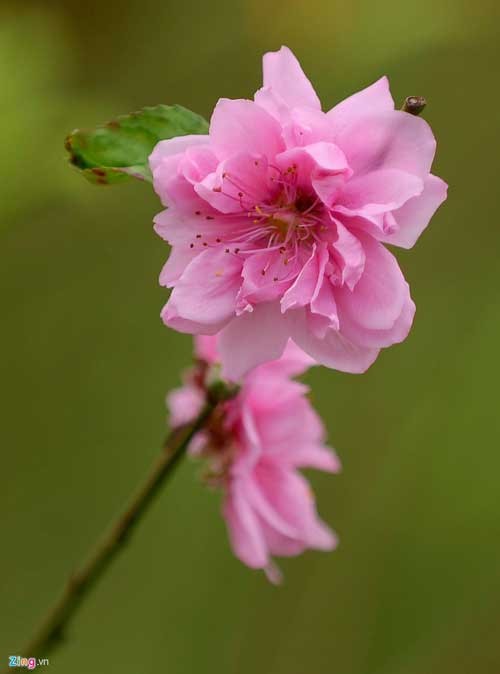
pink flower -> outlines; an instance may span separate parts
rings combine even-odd
[[[318,98],[289,48],[264,55],[264,86],[255,94],[254,101],[220,99],[213,113],[208,136],[185,136],[159,142],[150,158],[155,188],[167,209],[155,218],[155,230],[172,245],[171,255],[160,276],[160,283],[174,289],[161,315],[166,324],[185,333],[221,334],[219,346],[225,375],[235,380],[255,365],[280,356],[289,338],[320,363],[347,372],[364,372],[376,358],[380,349],[404,340],[412,324],[415,308],[397,261],[383,243],[411,248],[446,195],[447,184],[430,173],[436,145],[431,129],[424,120],[395,109],[385,77],[324,113]]]
[[[208,462],[207,480],[224,491],[223,510],[233,551],[238,558],[250,567],[265,569],[272,581],[278,581],[278,572],[271,560],[271,555],[284,556],[296,555],[308,548],[330,550],[335,547],[336,539],[333,533],[317,516],[313,495],[306,480],[297,472],[300,467],[312,467],[331,472],[339,471],[339,462],[333,452],[324,445],[324,427],[306,397],[307,387],[289,378],[304,371],[313,362],[290,341],[280,360],[259,366],[246,376],[236,397],[217,407],[205,430],[194,437],[190,449],[191,453],[206,458]],[[196,340],[197,365],[189,374],[182,388],[172,392],[167,399],[173,426],[192,420],[201,410],[205,396],[204,383],[207,367],[216,360],[216,337],[203,337]]]

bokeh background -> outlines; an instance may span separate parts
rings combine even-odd
[[[155,504],[127,549],[81,609],[62,648],[51,657],[50,671],[65,673],[180,674],[498,674],[500,670],[500,498],[499,357],[500,327],[499,126],[500,10],[496,0],[373,0],[177,1],[26,0],[0,3],[0,240],[1,314],[0,665],[19,649],[69,573],[116,512],[155,456],[165,432],[164,392],[178,383],[180,367],[190,363],[191,339],[163,328],[158,313],[166,298],[156,279],[168,250],[150,226],[159,205],[148,185],[134,184],[104,188],[88,185],[66,162],[62,140],[74,126],[87,127],[147,104],[178,102],[208,117],[218,97],[249,97],[260,84],[260,54],[286,43],[297,53],[326,107],[386,73],[397,101],[421,93],[430,101],[425,113],[439,140],[435,171],[450,183],[449,198],[413,251],[396,253],[411,284],[418,309],[413,332],[404,344],[384,352],[368,373],[360,378],[318,368],[307,377],[345,469],[338,477],[311,474],[322,516],[338,531],[342,543],[334,554],[311,553],[283,562],[286,584],[277,589],[232,558],[219,512],[219,497],[199,484],[197,465],[186,462]]]

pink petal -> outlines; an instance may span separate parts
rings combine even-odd
[[[157,234],[169,244],[182,243],[189,241],[190,235],[187,230],[191,222],[185,219],[185,216],[174,209],[169,208],[162,211],[154,217],[154,229]]]
[[[265,302],[257,305],[252,312],[248,312],[233,320],[224,328],[219,338],[219,350],[223,367],[222,375],[230,380],[237,381],[247,372],[259,364],[279,358],[283,352],[289,336],[287,323],[280,311],[278,302]]]
[[[435,154],[436,142],[429,126],[422,118],[400,111],[390,111],[366,116],[347,126],[336,138],[336,143],[343,151],[350,166],[356,175],[386,169],[395,169],[413,174],[423,179],[427,177]]]
[[[160,273],[159,278],[159,284],[164,287],[170,288],[174,286],[180,278],[189,264],[200,252],[191,249],[186,245],[172,246],[169,256]]]
[[[328,328],[338,329],[339,325],[336,303],[335,299],[334,290],[329,280],[324,277],[311,301],[310,306],[311,313],[328,319],[324,323],[324,327],[320,331],[322,337]]]
[[[291,377],[296,377],[309,369],[317,363],[301,349],[289,339],[281,357],[277,360],[269,361],[258,366],[246,375],[245,380],[245,384],[247,388],[254,385],[257,389],[260,402],[264,400],[263,390],[268,391],[272,388],[269,383],[271,380],[284,381],[289,385],[292,383],[287,380]]]
[[[223,505],[223,515],[227,524],[230,541],[235,555],[244,563],[252,568],[264,568],[268,562],[268,553],[262,532],[259,525],[257,517],[241,492],[240,484],[234,484]]]
[[[162,315],[163,319],[167,325],[188,332],[201,332],[205,334],[212,334],[234,315],[236,298],[241,282],[241,272],[242,262],[236,255],[224,253],[224,248],[208,248],[191,261],[176,284],[169,300]],[[190,321],[193,325],[193,330],[187,330]],[[199,330],[200,325],[207,326],[205,330]],[[182,324],[184,329],[177,327]]]
[[[174,155],[182,153],[188,149],[197,146],[207,144],[209,140],[209,136],[205,135],[184,135],[161,141],[157,143],[149,157],[149,165],[153,173],[165,159]]]
[[[215,170],[217,166],[217,159],[212,149],[209,145],[189,147],[185,152],[179,166],[179,170],[189,183],[194,185],[204,179],[207,175]]]
[[[330,283],[325,277],[325,270],[329,257],[326,245],[322,243],[318,247],[314,243],[311,255],[304,265],[295,282],[283,296],[281,302],[281,309],[283,313],[291,309],[308,305],[310,305],[311,313],[321,315],[329,320],[321,322],[325,330],[329,327],[338,327],[338,321],[334,293]]]
[[[268,501],[268,496],[258,480],[254,476],[246,481],[244,486],[245,496],[255,513],[274,529],[285,536],[296,538],[298,533],[294,526],[282,518],[279,512],[278,513]]]
[[[296,345],[292,340],[289,340],[282,355],[279,359],[262,364],[252,371],[248,376],[258,375],[263,371],[267,378],[276,376],[281,378],[286,377],[292,377],[301,375],[317,363]]]
[[[217,239],[225,241],[226,237],[230,239],[234,232],[229,230],[226,223],[211,215],[209,221],[201,215],[194,215],[189,216],[175,208],[168,208],[154,217],[154,231],[172,246],[169,257],[160,275],[160,285],[171,287],[175,284],[193,258],[206,250],[205,244],[213,245],[217,243]]]
[[[325,550],[330,550],[334,548],[336,543],[335,537],[331,531],[319,518],[316,511],[314,497],[306,480],[294,471],[270,463],[260,464],[256,471],[256,476],[262,493],[266,494],[266,499],[271,509],[297,533],[293,537],[308,547]],[[259,513],[268,525],[280,533],[283,533],[265,516]],[[278,555],[285,554],[282,550],[273,549],[273,553]]]
[[[327,115],[320,110],[309,107],[297,107],[292,109],[287,109],[287,115],[282,119],[283,129],[283,135],[288,149],[289,148],[305,146],[320,142],[327,143],[333,143],[335,134],[334,133]]]
[[[224,240],[229,240],[238,229],[235,225],[229,226],[222,216],[215,216],[203,217],[203,213],[197,214],[187,214],[174,208],[169,208],[154,216],[154,231],[162,238],[173,246],[195,244],[194,249],[196,253],[204,252],[205,248],[204,243],[215,245],[217,237],[224,236]]]
[[[227,415],[229,427],[234,423],[238,429],[237,433],[239,450],[236,454],[231,467],[230,473],[232,479],[236,479],[244,492],[243,480],[248,481],[255,466],[262,457],[262,450],[260,434],[255,421],[255,411],[252,404],[247,398],[247,393],[244,385],[238,396],[228,403],[229,411]]]
[[[385,213],[371,214],[361,211],[355,211],[355,216],[349,209],[342,206],[335,206],[335,222],[341,222],[345,228],[355,236],[357,231],[360,230],[380,241],[386,233],[386,216],[391,214]]]
[[[332,473],[336,473],[340,471],[341,467],[340,461],[332,449],[326,447],[316,446],[309,447],[305,446],[293,453],[293,465],[299,468],[313,468]]]
[[[313,313],[309,310],[306,314],[306,319],[308,327],[312,335],[313,335],[319,339],[324,339],[330,328],[337,330],[338,328],[338,317],[334,322],[326,317],[316,313]]]
[[[316,244],[313,244],[312,252],[309,258],[302,268],[295,281],[283,296],[281,300],[281,310],[283,313],[290,309],[298,307],[302,307],[309,304],[324,273],[324,261],[322,265],[321,278],[319,280],[320,271]]]
[[[203,206],[203,202],[199,198],[194,191],[193,184],[203,179],[216,165],[216,158],[208,144],[197,144],[193,141],[201,136],[186,136],[160,142],[151,156],[151,160],[154,188],[163,203],[168,206],[176,205],[176,209],[193,214]],[[207,136],[200,137],[206,140]],[[185,148],[180,152],[176,151]]]
[[[373,330],[362,327],[356,321],[350,314],[339,309],[340,324],[342,332],[349,339],[362,346],[370,348],[380,348],[389,346],[396,343],[402,342],[407,336],[411,328],[415,312],[415,305],[409,294],[408,285],[407,288],[406,298],[399,316],[391,327],[383,330]]]
[[[252,153],[257,156],[264,155],[271,158],[284,149],[284,143],[281,137],[281,128],[278,122],[264,110],[251,101],[242,99],[236,100],[220,99],[216,106],[211,119],[210,128],[210,136],[213,148],[221,159],[240,153]]]
[[[392,328],[394,324],[400,315],[407,296],[407,284],[396,260],[392,254],[382,245],[369,236],[359,233],[366,255],[366,260],[363,274],[352,291],[346,286],[336,289],[336,297],[339,314],[347,315],[353,319],[358,325],[371,330],[384,330]]]
[[[281,533],[268,524],[264,519],[259,518],[260,528],[270,554],[285,557],[295,556],[304,552],[307,547],[306,543],[301,539],[297,539],[286,536]],[[267,578],[269,578],[267,571],[265,569]]]
[[[344,207],[343,212],[362,215],[375,215],[399,208],[410,199],[422,193],[424,186],[423,181],[415,175],[394,169],[381,169],[353,177],[344,185],[338,197],[338,204]]]
[[[381,240],[394,245],[400,246],[404,248],[410,248],[415,244],[423,230],[425,229],[438,207],[446,200],[447,194],[447,184],[439,178],[431,174],[424,183],[424,190],[420,195],[411,199],[400,208],[392,213],[399,228],[395,233],[383,236]]]
[[[205,399],[205,395],[201,388],[191,385],[186,385],[180,388],[172,390],[167,397],[167,406],[169,410],[169,419],[171,428],[176,428],[193,420],[200,412],[203,406]]]
[[[214,363],[218,361],[217,338],[215,335],[198,335],[194,337],[195,347],[195,354],[197,358],[201,359],[210,364]]]
[[[394,102],[390,93],[388,78],[384,76],[371,85],[360,91],[352,95],[338,104],[327,113],[330,122],[335,133],[338,134],[349,125],[355,122],[359,119],[373,113],[389,111],[394,109]]]
[[[339,332],[331,329],[326,332],[324,338],[318,338],[309,328],[305,310],[296,310],[292,312],[294,318],[290,322],[291,336],[295,343],[319,363],[328,367],[346,372],[355,373],[365,372],[377,357],[379,350],[359,346],[350,341]]]
[[[161,315],[163,322],[171,328],[181,333],[194,334],[217,334],[224,326],[227,321],[223,321],[209,325],[189,319],[183,318],[179,313],[177,306],[170,299],[162,310]]]
[[[333,258],[340,272],[339,282],[341,285],[346,284],[348,288],[352,290],[360,278],[363,272],[365,264],[365,252],[361,243],[358,238],[347,229],[340,221],[336,220],[335,222],[337,230],[337,240],[331,244]]]
[[[242,272],[243,282],[238,299],[238,310],[244,309],[249,304],[271,301],[281,297],[290,286],[299,270],[299,264],[297,258],[287,265],[283,265],[283,255],[277,250],[268,251],[264,249],[263,251],[249,255],[245,261]]]
[[[268,166],[267,159],[262,156],[258,157],[245,153],[240,153],[219,164],[216,171],[211,173],[195,186],[196,193],[221,213],[231,213],[246,212],[252,210],[256,204],[261,203],[269,195],[268,172]]]
[[[320,109],[321,104],[310,82],[304,73],[296,57],[287,47],[283,46],[279,51],[266,53],[263,58],[263,81],[264,87],[269,87],[281,97],[289,107],[305,106]]]
[[[283,583],[283,574],[280,568],[276,564],[273,560],[271,560],[263,570],[265,574],[268,581],[272,584],[278,586]]]
[[[153,176],[153,186],[163,205],[170,207],[174,204],[178,209],[194,212],[199,208],[199,203],[203,203],[196,194],[192,186],[178,170],[183,158],[183,154],[177,154],[163,158],[152,172]]]
[[[315,412],[306,396],[308,389],[299,384],[295,383],[296,389],[288,391],[293,382],[280,380],[278,383],[281,388],[274,386],[274,399],[268,399],[266,403],[261,399],[251,402],[254,408],[254,418],[263,451],[268,457],[285,465],[292,466],[298,465],[295,458],[306,448],[323,445],[325,432],[320,416]],[[265,388],[265,381],[260,381],[261,389]]]
[[[322,201],[328,205],[334,201],[346,179],[351,173],[343,152],[333,143],[319,142],[302,147],[298,147],[287,150],[276,157],[276,163],[283,171],[292,170],[297,173],[297,179],[298,185],[307,190],[312,186]]]
[[[257,105],[262,108],[281,123],[288,121],[290,117],[290,109],[285,102],[274,90],[269,87],[262,87],[254,94],[254,100]]]

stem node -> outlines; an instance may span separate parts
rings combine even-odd
[[[423,111],[427,104],[427,102],[425,98],[421,96],[410,96],[405,99],[402,109],[403,111],[416,116],[420,115]]]

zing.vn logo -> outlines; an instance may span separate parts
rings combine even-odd
[[[19,656],[9,656],[9,667],[25,667],[29,670],[34,670],[38,666],[44,666],[49,665],[49,660],[46,658],[38,659],[33,657],[27,658]]]

